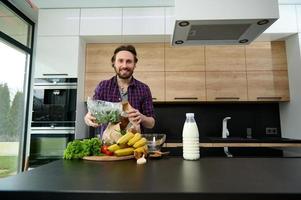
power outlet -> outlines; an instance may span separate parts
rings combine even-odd
[[[277,128],[272,127],[269,127],[267,128],[266,129],[266,135],[277,135],[278,130],[277,132]]]

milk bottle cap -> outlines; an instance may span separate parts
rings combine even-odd
[[[194,113],[186,113],[186,117],[194,117]]]

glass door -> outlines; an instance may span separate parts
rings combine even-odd
[[[33,35],[34,23],[18,10],[8,1],[1,1],[0,2],[0,86],[0,178],[16,174],[24,169],[25,162],[26,138],[27,120],[30,78],[32,58]]]
[[[6,44],[0,40],[0,53],[1,57],[0,62],[0,128],[0,177],[11,175],[17,173],[19,164],[19,154],[21,145],[24,122],[25,98],[24,91],[26,70],[28,66],[29,55],[28,54]]]

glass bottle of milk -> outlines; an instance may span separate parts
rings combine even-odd
[[[198,128],[196,122],[194,118],[194,113],[186,113],[186,119],[184,124],[182,137],[183,139],[183,158],[187,160],[196,160],[200,158],[199,139],[199,135]]]

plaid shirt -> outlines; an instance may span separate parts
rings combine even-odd
[[[148,86],[145,84],[139,81],[134,78],[132,78],[128,88],[128,100],[132,107],[139,110],[139,112],[146,116],[151,117],[155,117],[153,105],[151,92]],[[112,102],[121,102],[121,97],[119,89],[117,82],[117,76],[115,76],[110,79],[101,81],[96,88],[95,91],[93,98],[94,99]]]

